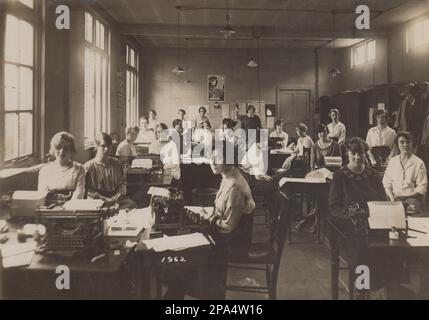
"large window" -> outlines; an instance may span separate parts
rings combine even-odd
[[[12,10],[6,10],[0,14],[0,29],[3,34],[0,37],[0,82],[1,86],[0,103],[1,118],[0,123],[0,143],[1,147],[0,156],[0,166],[11,165],[35,156],[35,113],[36,109],[35,94],[36,88],[35,84],[36,74],[36,34],[35,21],[37,21],[36,11],[32,0],[21,0],[11,4]]]
[[[86,12],[85,17],[85,79],[84,102],[85,115],[84,118],[84,142],[86,147],[91,146],[94,136],[101,131],[109,132],[110,98],[109,76],[110,70],[110,34],[107,25],[90,13]]]
[[[376,59],[376,41],[374,40],[370,40],[352,47],[351,52],[351,67],[354,68],[360,67],[365,65],[368,64],[374,63]]]
[[[138,125],[138,78],[139,62],[138,53],[133,48],[126,44],[126,63],[127,67],[126,72],[126,126],[134,125]]]
[[[408,52],[413,50],[426,44],[429,44],[429,18],[421,19],[412,23],[408,25],[406,32],[406,51]]]

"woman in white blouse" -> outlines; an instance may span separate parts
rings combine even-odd
[[[239,228],[239,224],[246,224],[246,220],[250,220],[254,209],[255,205],[249,185],[241,174],[236,163],[226,163],[221,152],[215,150],[211,167],[214,174],[222,176],[221,184],[216,196],[215,203],[215,208],[213,214],[209,219],[216,227],[215,233],[220,234],[231,234]]]
[[[71,159],[72,155],[76,152],[74,137],[69,133],[63,131],[54,135],[50,143],[50,154],[55,156],[55,160],[42,168],[39,173],[38,186],[38,191],[61,192],[59,193],[72,192],[72,199],[80,199],[84,197],[85,189],[85,170],[82,164],[76,162]]]
[[[402,201],[406,203],[414,205],[417,212],[420,210],[422,200],[427,192],[427,177],[425,165],[423,161],[420,158],[413,154],[414,140],[413,136],[408,132],[398,132],[396,139],[396,144],[401,154],[390,159],[383,179],[383,183],[386,193],[391,201]]]

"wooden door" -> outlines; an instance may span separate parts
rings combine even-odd
[[[279,88],[277,92],[277,115],[276,119],[282,119],[285,121],[284,130],[292,137],[296,137],[296,133],[295,129],[297,125],[302,122],[308,126],[310,136],[313,131],[313,112],[310,97],[310,90],[299,90],[281,89]]]

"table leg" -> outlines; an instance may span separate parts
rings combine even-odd
[[[339,249],[337,245],[334,241],[331,241],[331,281],[332,299],[334,300],[338,300],[339,272]]]

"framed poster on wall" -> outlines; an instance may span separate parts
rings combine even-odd
[[[207,78],[208,100],[209,101],[213,101],[224,102],[225,98],[225,76],[223,75],[208,75]]]

